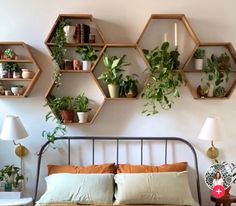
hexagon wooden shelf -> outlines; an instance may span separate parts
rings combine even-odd
[[[201,78],[202,70],[196,70],[194,65],[194,61],[193,54],[190,58],[188,62],[185,66],[184,70],[183,70],[187,81],[187,85],[194,99],[205,100],[218,100],[229,99],[232,94],[236,84],[236,53],[231,43],[227,42],[215,42],[213,43],[200,43],[199,48],[204,49],[206,52],[206,57],[209,57],[208,58],[213,54],[219,55],[222,53],[226,53],[230,58],[231,69],[229,78],[229,82],[228,82],[223,85],[226,89],[226,95],[223,97],[200,97],[197,93],[197,88],[201,82]]]
[[[170,44],[170,49],[175,50],[175,43],[177,44],[180,55],[180,69],[184,68],[185,65],[190,56],[192,56],[199,45],[199,41],[196,35],[184,14],[153,14],[148,21],[139,38],[137,42],[141,50],[144,49],[149,49],[147,50],[153,49],[157,46],[160,46],[164,41],[168,41]],[[177,42],[175,42],[175,23],[178,28],[177,33]]]
[[[21,69],[28,69],[32,71],[32,75],[29,76],[31,77],[24,76],[24,78],[22,78],[22,74],[19,73],[17,76],[13,77],[9,74],[7,74],[11,76],[6,77],[3,73],[3,71],[0,71],[2,74],[0,74],[0,84],[4,87],[5,93],[0,95],[0,98],[14,98],[27,97],[30,93],[38,78],[41,72],[41,70],[39,66],[32,55],[27,45],[23,42],[0,42],[0,54],[0,60],[1,68],[4,69],[4,65],[9,64],[13,64],[9,67],[13,67],[14,65],[18,65]],[[9,58],[4,57],[3,52],[7,49],[11,49],[15,52],[15,57]],[[19,94],[12,95],[14,94],[10,91],[12,86],[17,86],[17,85],[22,87],[23,91]],[[4,95],[7,93],[9,95]]]
[[[145,58],[141,55],[140,54],[139,50],[136,44],[106,44],[106,45],[103,52],[106,53],[111,56],[115,56],[120,57],[124,55],[125,53],[126,57],[125,61],[129,63],[130,63],[130,65],[124,68],[123,76],[125,77],[127,75],[137,74],[138,76],[137,78],[139,82],[138,87],[139,95],[143,89],[147,74],[144,72],[148,66]],[[98,76],[103,72],[104,68],[104,66],[102,60],[102,56],[101,56],[93,72],[93,73],[106,97],[107,100],[134,100],[138,98],[133,98],[122,97],[116,98],[110,98],[109,95],[107,87],[102,81],[103,80],[98,80]]]
[[[95,80],[93,75],[89,73],[82,73],[79,75],[75,75],[72,73],[65,73],[61,78],[61,84],[59,87],[55,87],[55,84],[52,84],[47,92],[46,96],[46,100],[48,101],[51,95],[58,97],[63,97],[66,92],[66,96],[70,96],[75,97],[80,94],[83,93],[89,98],[89,108],[90,106],[91,110],[89,113],[89,118],[87,123],[79,123],[77,117],[74,118],[74,122],[72,123],[64,123],[67,124],[76,124],[80,125],[85,124],[92,124],[95,120],[105,101],[105,98],[102,91],[97,83],[97,81]],[[89,90],[88,86],[86,85],[90,85],[93,89],[93,91]],[[94,89],[96,89],[96,92],[94,92]]]

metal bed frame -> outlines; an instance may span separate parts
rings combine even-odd
[[[76,136],[72,136],[70,137],[59,137],[55,138],[55,141],[63,140],[67,140],[68,165],[70,165],[71,161],[71,141],[80,140],[87,140],[92,142],[92,164],[94,164],[95,150],[95,141],[104,141],[111,140],[116,141],[116,163],[118,166],[119,162],[119,144],[122,140],[125,141],[140,141],[140,163],[142,166],[143,162],[143,144],[144,142],[153,141],[164,141],[164,160],[165,164],[167,163],[168,153],[168,142],[175,141],[181,142],[185,144],[191,149],[194,159],[194,163],[196,175],[196,181],[198,200],[198,201],[201,206],[201,199],[200,186],[199,173],[197,155],[195,150],[193,146],[186,140],[181,138],[175,137],[88,137]],[[46,151],[48,147],[51,143],[52,142],[48,141],[41,147],[39,154],[38,152],[37,172],[36,177],[36,181],[34,197],[34,204],[35,202],[37,197],[39,181],[40,172],[42,156]]]

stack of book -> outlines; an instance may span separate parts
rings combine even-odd
[[[91,27],[85,24],[76,24],[75,36],[74,39],[75,37],[75,42],[78,43],[89,43],[90,28]]]

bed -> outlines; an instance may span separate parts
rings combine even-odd
[[[92,160],[92,164],[95,165],[95,155],[96,145],[95,143],[100,141],[104,142],[108,141],[112,141],[115,143],[116,151],[115,150],[116,155],[116,159],[115,161],[116,165],[119,165],[120,145],[122,141],[128,141],[137,143],[138,141],[140,150],[138,157],[136,157],[140,159],[140,165],[143,165],[144,155],[144,142],[164,142],[164,158],[163,163],[165,164],[169,163],[168,160],[168,152],[169,154],[168,144],[174,142],[178,142],[187,146],[190,150],[193,156],[193,161],[195,176],[195,183],[197,194],[197,200],[198,205],[201,205],[200,183],[199,178],[198,164],[197,155],[195,149],[187,140],[181,138],[173,137],[82,137],[73,136],[71,137],[59,137],[55,139],[56,142],[63,141],[67,141],[67,164],[71,166],[71,146],[74,141],[87,141],[91,142],[91,147],[92,155],[91,153]],[[42,146],[38,155],[37,169],[35,189],[34,198],[34,205],[38,197],[38,190],[40,178],[41,165],[42,159],[47,150],[47,149],[50,144],[49,140]],[[65,203],[63,204],[47,204],[50,205],[59,205],[63,206],[72,205],[74,204],[70,204]],[[163,176],[153,177],[153,174],[150,174],[152,178],[159,178],[158,180],[166,178]],[[125,201],[120,201],[117,205],[126,205]],[[137,179],[144,178],[141,175],[145,175],[147,174],[139,174],[141,176],[133,177]],[[139,203],[135,202],[134,204],[126,203],[132,205],[136,205]],[[146,177],[144,177],[150,181],[150,176]],[[148,205],[153,205],[157,206],[158,204],[152,204],[148,203]],[[128,173],[126,178],[131,179]],[[183,174],[177,173],[177,176],[181,176]],[[167,205],[175,205],[171,203],[172,204],[164,204]],[[166,175],[165,173],[160,175]],[[125,176],[126,174],[120,174]],[[147,205],[142,203],[141,205]],[[164,205],[162,203],[159,205]],[[78,205],[77,203],[73,205]],[[79,205],[84,205],[83,203]],[[124,177],[122,176],[122,180]],[[65,177],[68,178],[68,176]],[[101,204],[96,204],[99,205]]]

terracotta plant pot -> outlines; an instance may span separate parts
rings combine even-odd
[[[63,123],[70,123],[74,122],[74,110],[62,110],[61,112],[61,116]]]
[[[80,60],[73,60],[73,69],[76,70],[81,70]]]

